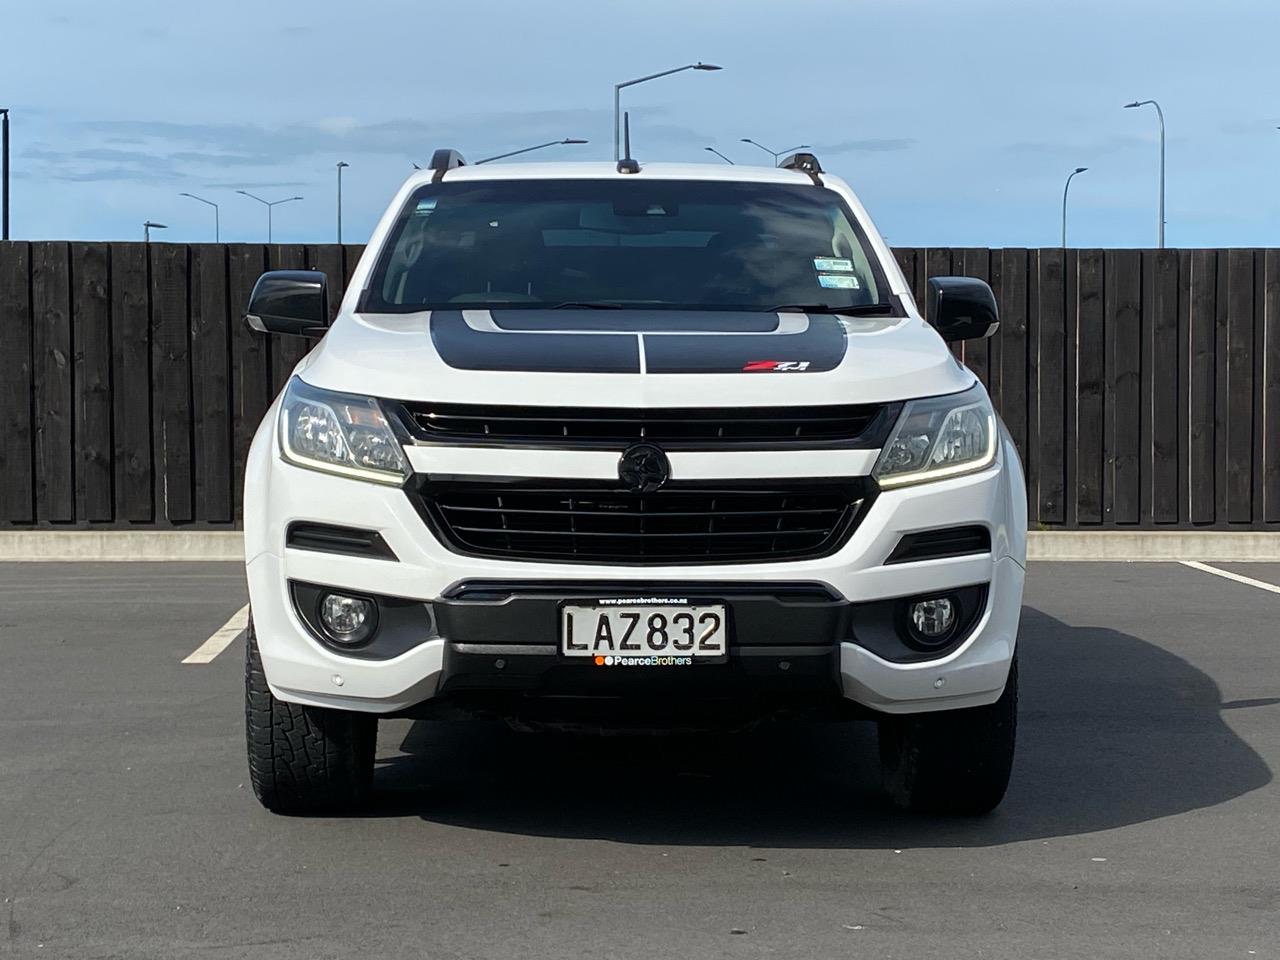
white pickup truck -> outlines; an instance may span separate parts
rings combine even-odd
[[[376,229],[331,323],[324,275],[297,271],[265,273],[253,292],[246,319],[257,331],[318,339],[266,416],[251,447],[245,481],[246,564],[252,609],[246,676],[248,751],[254,791],[267,808],[286,813],[352,808],[371,791],[377,717],[499,716],[518,724],[660,728],[753,723],[780,713],[875,720],[889,794],[908,810],[977,815],[998,805],[1009,780],[1016,725],[1016,642],[1024,577],[1026,509],[1021,463],[979,380],[951,354],[946,342],[991,335],[998,323],[992,291],[977,279],[932,278],[923,312],[884,242],[850,188],[803,153],[776,167],[615,163],[466,165],[454,151],[443,151],[402,186]]]

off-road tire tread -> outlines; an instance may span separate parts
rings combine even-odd
[[[376,740],[377,718],[372,715],[289,703],[274,698],[267,684],[251,620],[246,636],[245,681],[246,736],[250,778],[255,795],[268,810],[283,814],[341,813],[353,811],[366,801],[370,793]]]
[[[879,747],[884,787],[897,807],[915,813],[958,816],[976,816],[988,813],[1000,803],[1008,787],[1016,738],[1018,667],[1015,657],[1001,698],[990,706],[885,718],[879,722]]]

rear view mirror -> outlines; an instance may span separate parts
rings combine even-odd
[[[328,324],[327,276],[319,271],[280,270],[264,273],[258,280],[251,294],[245,317],[246,323],[253,329],[261,332],[297,335],[317,338],[323,336]]]
[[[937,277],[928,279],[927,320],[947,342],[983,338],[992,335],[999,326],[998,310],[994,294],[988,284],[980,280],[963,277]]]

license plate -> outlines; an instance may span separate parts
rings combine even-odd
[[[722,604],[689,604],[680,600],[651,602],[646,598],[645,602],[613,601],[603,600],[594,604],[567,604],[561,607],[561,653],[568,657],[592,658],[598,665],[683,665],[727,656],[726,607]]]

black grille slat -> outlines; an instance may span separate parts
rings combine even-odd
[[[763,536],[759,531],[672,532],[616,531],[593,531],[571,530],[569,535],[576,537],[607,537],[655,539],[705,537],[709,538],[724,537]],[[510,528],[504,528],[500,531],[492,528],[453,525],[453,530],[462,532],[491,533],[560,537],[566,535],[560,531]],[[768,533],[769,537],[792,535],[824,536],[829,532],[829,528],[812,528],[814,529],[774,530]]]
[[[464,506],[456,505],[442,505],[442,509],[451,512],[509,513],[542,515],[600,516],[624,516],[624,513],[611,511],[533,509],[525,508]],[[840,508],[812,508],[800,510],[756,511],[743,510],[735,511],[716,511],[713,506],[711,512],[685,511],[669,511],[656,514],[665,517],[747,516],[757,517],[767,513],[776,513],[781,516],[807,515],[839,512]]]
[[[676,484],[642,496],[609,485],[588,483],[570,489],[559,483],[432,482],[420,477],[411,496],[441,537],[453,550],[474,555],[517,559],[638,564],[765,561],[823,556],[840,546],[856,522],[869,491],[864,481],[797,481],[789,487],[772,480],[766,489]]]
[[[583,408],[447,405],[418,402],[395,404],[401,420],[418,439],[445,442],[475,442],[563,446],[579,444],[625,444],[642,440],[667,445],[774,444],[792,446],[807,444],[837,444],[871,448],[881,445],[898,407],[878,404],[765,408],[673,408],[669,409]]]

